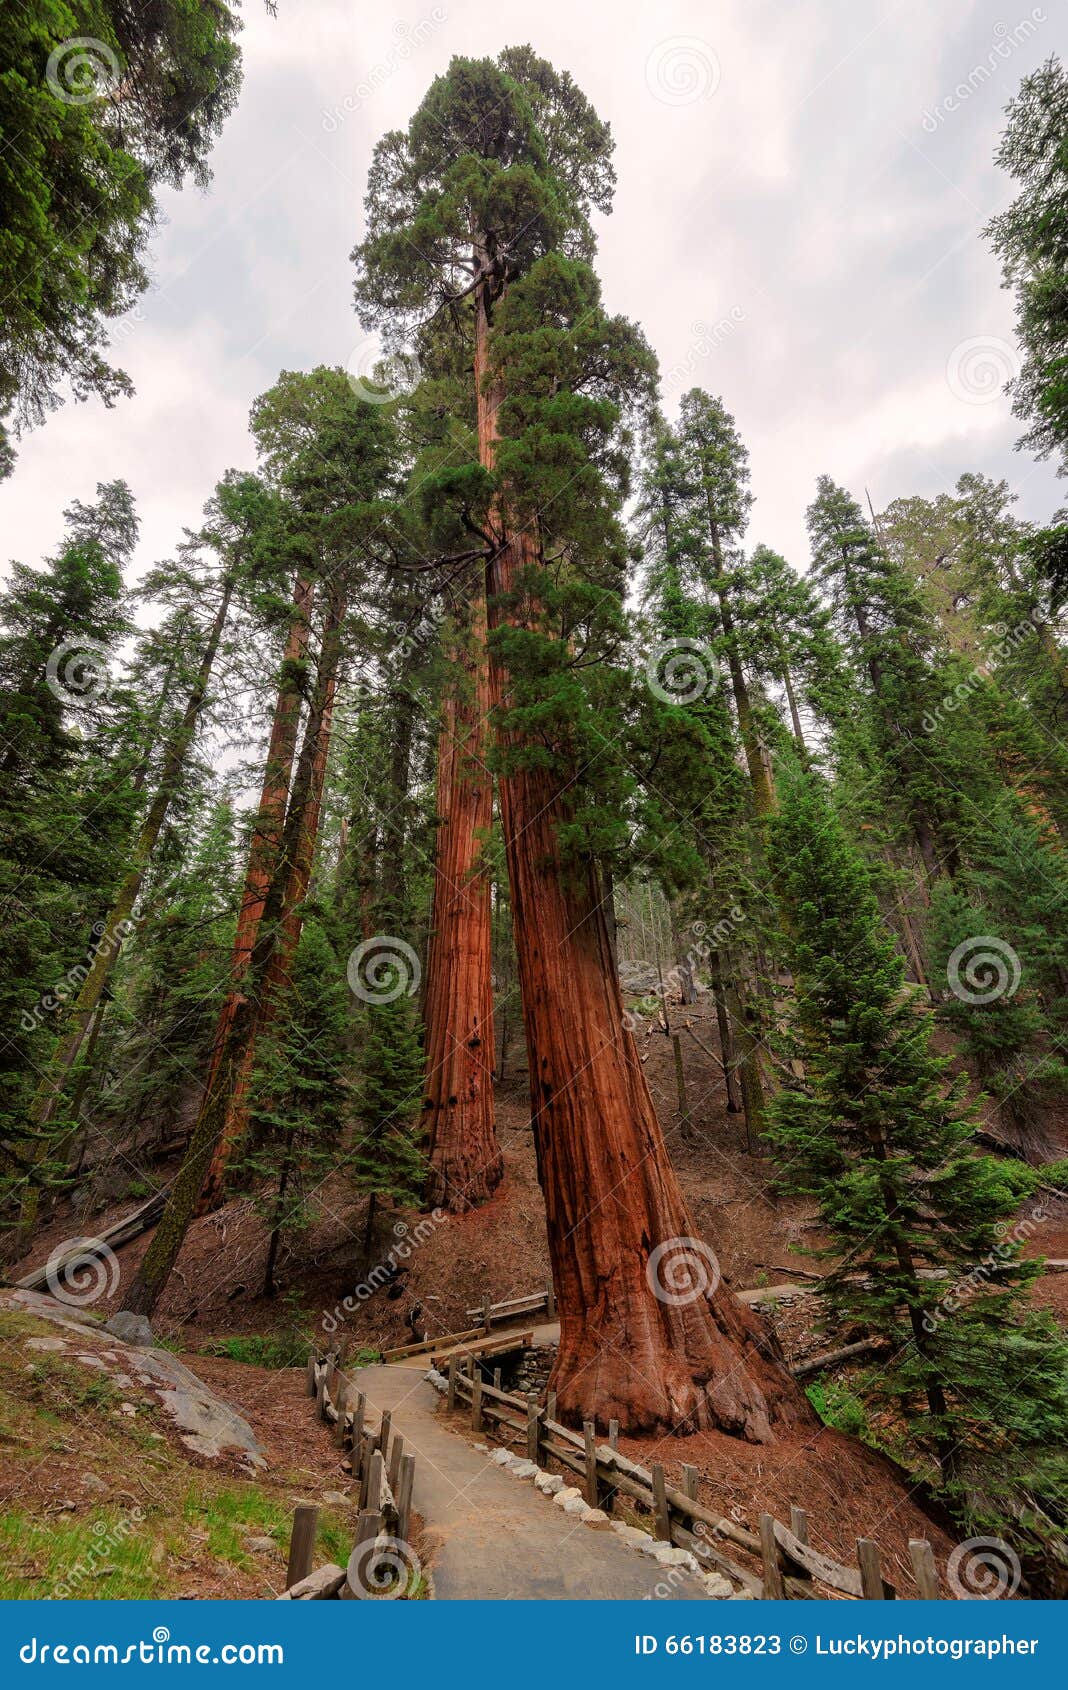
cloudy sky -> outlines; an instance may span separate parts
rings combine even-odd
[[[694,383],[723,395],[750,447],[756,503],[749,538],[775,545],[801,566],[808,560],[803,514],[822,471],[883,506],[896,496],[947,489],[966,468],[1009,478],[1025,516],[1046,519],[1065,496],[1051,469],[1013,450],[1019,430],[1000,385],[1014,371],[1013,308],[981,229],[1010,199],[1010,185],[992,164],[1004,106],[1024,74],[1068,43],[1058,0],[1032,8],[1004,0],[694,0],[656,8],[630,0],[414,0],[369,6],[350,0],[279,0],[276,20],[245,0],[245,90],[214,154],[211,191],[168,194],[152,251],[153,289],[116,331],[117,356],[138,390],[114,408],[70,404],[23,442],[14,478],[0,486],[0,555],[35,563],[57,543],[63,507],[119,475],[131,482],[143,521],[140,567],[169,554],[226,468],[252,466],[247,409],[282,369],[362,361],[364,340],[352,309],[350,250],[362,231],[362,198],[373,143],[385,129],[402,125],[452,54],[490,54],[521,40],[571,72],[616,133],[619,185],[614,214],[602,225],[600,266],[608,306],[641,321],[661,360],[668,409]]]

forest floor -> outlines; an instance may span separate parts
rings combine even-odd
[[[342,1347],[351,1358],[470,1325],[468,1311],[489,1295],[498,1302],[548,1284],[549,1260],[520,1051],[513,1048],[498,1096],[498,1125],[506,1160],[506,1180],[491,1202],[468,1216],[439,1218],[400,1209],[385,1216],[367,1262],[362,1205],[355,1201],[342,1167],[312,1196],[310,1225],[281,1252],[279,1297],[260,1295],[267,1234],[253,1203],[241,1199],[194,1223],[153,1324],[161,1339],[182,1352],[192,1369],[244,1414],[271,1454],[271,1471],[303,1472],[313,1493],[338,1481],[336,1456],[309,1412],[300,1377],[292,1368],[260,1368],[268,1347],[303,1338]],[[819,1271],[807,1251],[822,1241],[809,1205],[775,1194],[773,1163],[747,1148],[743,1118],[727,1113],[710,1002],[707,997],[671,1016],[683,1042],[688,1107],[685,1119],[679,1111],[672,1044],[653,1023],[638,1031],[639,1049],[696,1232],[714,1249],[729,1285],[757,1293],[755,1310],[777,1337],[786,1359],[793,1363],[859,1334],[821,1332],[817,1300],[806,1293],[803,1271]],[[661,1459],[671,1475],[690,1462],[702,1473],[701,1499],[751,1525],[765,1508],[787,1517],[791,1502],[808,1510],[814,1546],[850,1562],[856,1536],[869,1535],[879,1544],[887,1574],[906,1595],[912,1589],[906,1548],[909,1536],[927,1536],[941,1561],[952,1541],[893,1461],[828,1427],[767,1448],[712,1434],[667,1439],[652,1452],[649,1439],[623,1440],[624,1451],[644,1463]],[[39,1237],[31,1257],[11,1270],[13,1278],[42,1262],[64,1240],[98,1231],[133,1208],[146,1185],[169,1176],[174,1164],[131,1168],[138,1187],[99,1213],[68,1205]],[[1068,1257],[1068,1203],[1043,1198],[1039,1221],[1028,1221],[1026,1253]],[[848,1369],[837,1369],[817,1384],[838,1425],[860,1430],[864,1406],[852,1391]],[[1068,1274],[1043,1276],[1033,1299],[1068,1318]],[[114,1294],[95,1306],[111,1310],[149,1242],[146,1236],[122,1248]],[[232,1562],[224,1594],[264,1594],[264,1572]],[[393,1262],[398,1278],[362,1299],[357,1292],[371,1265]]]

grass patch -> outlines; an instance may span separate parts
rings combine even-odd
[[[228,1359],[268,1369],[305,1367],[312,1347],[309,1339],[298,1333],[284,1333],[273,1335],[238,1335],[210,1340],[203,1345],[199,1353]]]

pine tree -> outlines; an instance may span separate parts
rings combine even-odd
[[[805,1079],[779,1094],[769,1110],[769,1129],[789,1189],[816,1198],[829,1243],[823,1254],[834,1263],[819,1285],[831,1319],[848,1320],[889,1343],[875,1380],[876,1393],[905,1417],[913,1446],[931,1460],[959,1506],[971,1465],[988,1449],[1003,1469],[1029,1464],[1034,1452],[1025,1447],[1037,1424],[1064,1424],[1049,1371],[1035,1390],[1033,1412],[1009,1406],[1013,1392],[1050,1337],[1048,1323],[1020,1313],[1020,1296],[1038,1271],[1005,1236],[1019,1196],[997,1160],[976,1154],[974,1119],[962,1103],[963,1081],[947,1079],[948,1061],[931,1052],[932,1017],[904,986],[902,965],[881,925],[867,872],[847,839],[820,777],[794,769],[782,777],[783,804],[771,832],[773,858],[791,936],[797,997],[794,1015],[795,1049],[804,1064]]]

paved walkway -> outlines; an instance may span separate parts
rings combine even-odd
[[[416,1455],[414,1506],[437,1543],[431,1570],[438,1600],[644,1599],[659,1591],[668,1599],[707,1600],[704,1588],[696,1578],[675,1575],[626,1545],[610,1530],[596,1531],[569,1518],[530,1483],[513,1478],[444,1424],[436,1412],[439,1396],[423,1376],[427,1363],[425,1356],[410,1363],[372,1366],[352,1375],[374,1410],[392,1409],[392,1426],[403,1434],[406,1451]]]

